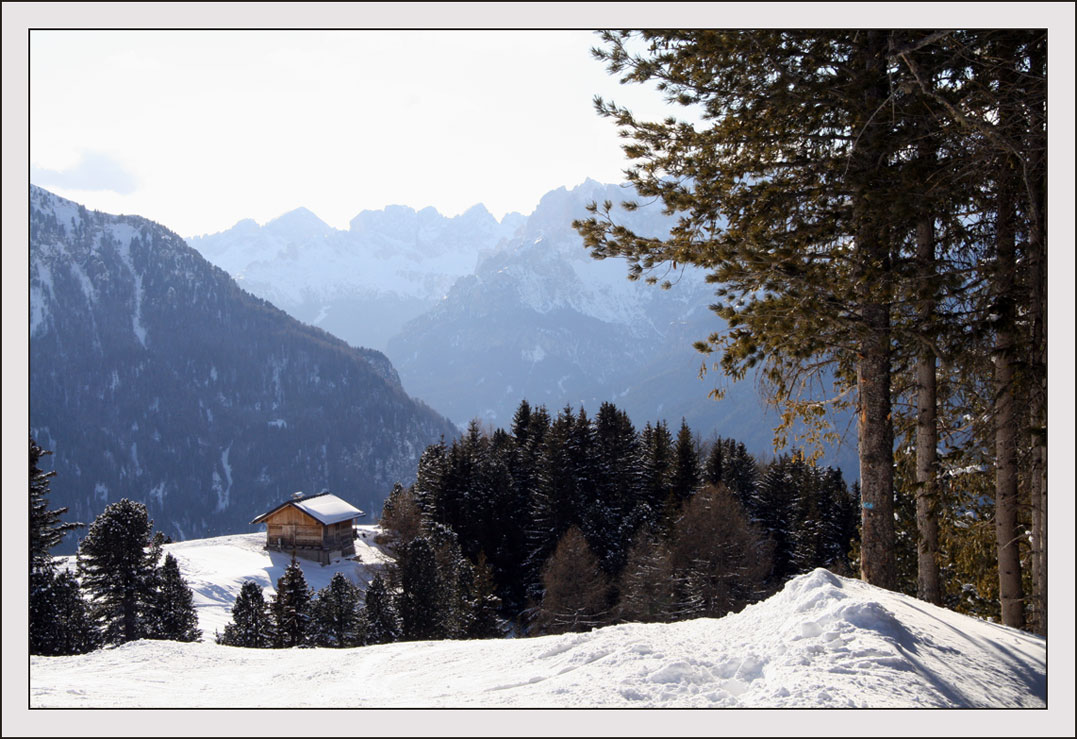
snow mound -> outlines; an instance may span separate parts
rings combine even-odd
[[[190,644],[143,641],[76,657],[31,659],[31,707],[814,707],[1044,707],[1046,703],[1046,642],[1039,637],[965,616],[821,570],[795,578],[773,597],[722,619],[702,619],[672,624],[625,624],[582,633],[528,639],[399,643],[345,650],[312,649],[256,650],[219,646],[210,642]],[[245,535],[171,545],[196,593],[203,629],[223,628],[234,593],[253,573],[268,587],[287,563],[259,550],[256,535]],[[384,555],[361,539],[360,563],[347,561],[325,567],[303,564],[309,583],[318,588],[342,567],[364,580]],[[295,690],[296,685],[317,683],[318,690]]]

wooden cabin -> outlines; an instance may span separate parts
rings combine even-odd
[[[252,524],[267,523],[266,549],[292,553],[297,557],[315,561],[323,565],[329,564],[332,560],[355,555],[353,522],[365,513],[338,497],[327,492],[310,496],[297,492],[286,502],[252,520]]]

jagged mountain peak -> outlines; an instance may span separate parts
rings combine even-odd
[[[281,215],[265,224],[264,228],[269,232],[293,238],[309,238],[313,236],[320,236],[335,230],[306,207],[299,207]]]

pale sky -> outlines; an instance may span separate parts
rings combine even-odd
[[[225,230],[246,216],[262,222],[303,205],[334,227],[344,228],[359,211],[399,203],[418,208],[432,205],[445,215],[455,215],[480,202],[499,218],[509,211],[531,212],[543,194],[559,186],[573,187],[589,177],[606,182],[621,182],[625,161],[614,123],[597,115],[591,102],[596,92],[659,118],[670,112],[654,89],[619,85],[589,53],[599,38],[587,31],[31,31],[30,35],[30,181],[101,211],[142,214],[186,236]]]
[[[543,194],[560,186],[573,187],[587,178],[618,183],[627,164],[614,122],[596,115],[591,99],[598,93],[652,120],[684,111],[667,105],[653,88],[620,85],[589,52],[599,38],[588,30],[295,30],[295,26],[350,27],[575,25],[589,28],[620,20],[626,9],[583,4],[445,5],[296,5],[286,4],[102,5],[74,16],[83,6],[61,7],[28,24],[30,28],[134,26],[136,31],[32,30],[29,34],[28,164],[31,181],[96,210],[144,215],[186,236],[223,231],[245,217],[263,223],[299,206],[307,207],[335,228],[344,228],[359,211],[394,204],[434,208],[451,217],[481,201],[498,219],[511,210],[530,214]],[[690,12],[710,25],[750,25],[797,22],[820,23],[830,5],[692,4]],[[908,9],[884,6],[840,6],[844,22],[908,19]],[[293,30],[138,30],[152,25],[279,25]],[[648,5],[651,26],[686,15],[681,4]]]

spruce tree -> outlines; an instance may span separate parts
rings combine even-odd
[[[244,582],[233,606],[231,622],[225,626],[223,634],[217,635],[217,643],[230,646],[254,648],[270,648],[273,644],[273,629],[262,588],[258,583],[249,580]]]
[[[663,527],[669,524],[668,517],[673,509],[669,506],[673,493],[672,481],[674,458],[673,440],[665,421],[658,421],[653,427],[648,422],[642,431],[640,441],[642,449],[641,478],[641,500],[651,512],[645,522]]]
[[[503,538],[502,555],[494,573],[506,613],[514,615],[525,607],[531,572],[528,565],[530,551],[537,530],[534,519],[536,511],[535,500],[543,486],[545,437],[549,430],[550,418],[544,406],[533,409],[524,399],[514,415],[511,431],[514,443],[511,448],[511,458],[508,467],[511,478],[511,495],[504,503],[510,521]]]
[[[416,481],[412,487],[418,505],[424,520],[440,520],[437,515],[438,502],[441,497],[448,469],[448,452],[443,438],[436,444],[428,446],[420,457],[416,475]]]
[[[104,629],[104,639],[110,643],[121,643],[145,637],[150,627],[156,581],[156,569],[160,548],[151,538],[152,522],[144,505],[127,499],[108,505],[92,523],[86,536],[80,543],[77,557],[79,573],[83,586],[90,594],[91,611]]]
[[[52,559],[51,550],[61,542],[67,532],[82,527],[81,523],[61,522],[61,516],[69,510],[65,508],[49,510],[48,496],[51,478],[55,476],[55,471],[45,472],[39,466],[41,458],[53,452],[40,448],[31,436],[29,440],[29,491],[30,529],[29,534],[30,556],[29,560],[31,571],[42,568],[51,563]]]
[[[63,523],[60,518],[67,508],[49,510],[48,498],[50,481],[55,472],[46,473],[38,467],[41,457],[52,453],[41,448],[30,437],[29,448],[29,498],[30,520],[29,543],[29,654],[54,655],[76,654],[91,651],[100,645],[101,636],[92,617],[77,580],[69,571],[58,571],[50,550],[59,543],[67,532],[83,524]]]
[[[424,535],[414,539],[402,555],[400,563],[400,578],[402,590],[399,601],[399,611],[402,629],[401,638],[405,640],[424,640],[444,638],[446,605],[434,550],[431,541]]]
[[[798,479],[798,468],[793,459],[787,455],[782,455],[767,466],[753,498],[751,507],[755,514],[749,517],[772,542],[772,569],[769,575],[774,585],[780,585],[798,572],[795,560],[795,542],[797,522],[795,516],[802,480]]]
[[[678,504],[682,503],[694,494],[699,488],[701,481],[701,475],[699,455],[692,433],[684,418],[682,418],[682,424],[676,438],[671,479],[672,497]]]
[[[468,563],[461,573],[461,586],[469,616],[466,621],[466,627],[461,636],[470,639],[479,639],[496,638],[502,636],[501,622],[498,616],[502,603],[495,591],[495,583],[493,573],[486,560],[484,553],[480,552],[477,563],[473,566]]]
[[[576,418],[570,406],[566,406],[553,421],[544,435],[541,462],[537,484],[531,499],[530,521],[532,526],[528,532],[528,554],[525,567],[528,599],[536,601],[542,598],[541,570],[562,536],[577,521],[580,496],[575,475],[572,439]]]
[[[401,637],[400,619],[394,596],[380,574],[375,574],[364,596],[364,604],[361,614],[361,627],[364,637],[364,644],[381,644],[399,641]]]
[[[81,654],[94,650],[101,645],[102,637],[75,576],[67,570],[57,572],[54,566],[48,565],[32,572],[30,576],[29,653],[33,655],[64,655]]]
[[[281,578],[278,579],[276,593],[270,608],[272,618],[276,648],[287,648],[310,645],[311,641],[311,613],[313,593],[306,581],[301,567],[294,556]]]
[[[201,640],[202,633],[198,627],[198,619],[193,600],[193,592],[181,574],[176,558],[171,554],[167,554],[156,578],[156,585],[152,597],[146,636],[150,638],[188,642]]]
[[[336,572],[329,585],[318,592],[313,604],[312,625],[314,643],[319,646],[340,648],[360,645],[359,618],[361,594],[358,588],[341,573]]]
[[[724,459],[724,453],[722,440],[719,436],[711,446],[707,454],[703,472],[703,483],[708,484],[715,485],[723,481]]]
[[[594,500],[585,506],[581,512],[580,526],[593,550],[599,558],[604,571],[612,577],[616,576],[624,565],[625,557],[632,535],[647,517],[641,507],[639,497],[641,469],[641,458],[637,434],[627,414],[609,402],[602,404],[594,422],[595,447],[594,451],[596,483]]]
[[[668,544],[654,529],[648,527],[638,532],[629,550],[626,563],[619,581],[619,597],[617,612],[619,620],[633,622],[662,622],[671,620],[674,616],[677,593],[675,585],[675,575]]]

